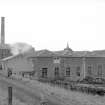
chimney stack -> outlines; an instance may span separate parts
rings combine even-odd
[[[1,17],[1,43],[2,45],[5,44],[5,17]]]

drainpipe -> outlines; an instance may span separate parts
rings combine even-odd
[[[82,60],[83,62],[83,80],[86,76],[86,58],[84,56]]]

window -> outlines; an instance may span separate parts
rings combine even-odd
[[[66,70],[66,76],[70,76],[70,67],[67,67]]]
[[[76,69],[76,75],[79,76],[80,76],[80,69],[79,65]]]
[[[59,67],[55,67],[55,76],[58,77],[59,75]]]
[[[102,65],[98,65],[98,73],[97,71],[98,76],[102,76]]]
[[[89,76],[92,75],[92,66],[88,66],[88,71],[87,71]]]
[[[0,70],[4,69],[2,68],[2,64],[0,64]]]
[[[42,78],[46,78],[47,76],[47,69],[49,68],[42,68]]]

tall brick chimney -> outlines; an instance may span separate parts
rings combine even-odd
[[[5,44],[5,17],[1,17],[1,44]]]

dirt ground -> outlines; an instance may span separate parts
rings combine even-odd
[[[105,105],[105,96],[100,96],[96,95],[92,96],[94,95],[84,93],[78,92],[67,90],[57,87],[51,86],[48,84],[40,83],[36,81],[29,81],[31,82],[27,84],[34,88],[36,88],[36,87],[42,90],[48,94],[53,96],[62,101],[63,104],[64,102],[64,105]]]

